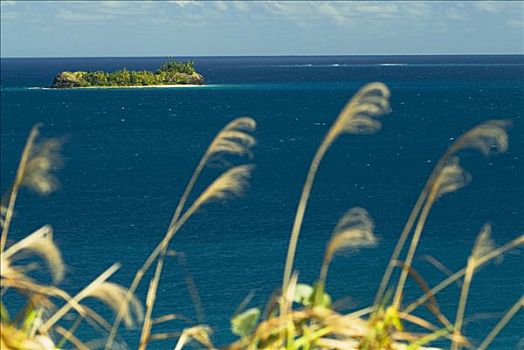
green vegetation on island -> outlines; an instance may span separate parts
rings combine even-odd
[[[55,77],[51,88],[70,88],[93,87],[123,87],[146,86],[171,85],[201,85],[205,82],[203,76],[196,72],[193,61],[180,62],[169,60],[162,64],[157,71],[149,71],[145,70],[137,71],[128,70],[127,68],[112,72],[97,71],[93,72],[81,71],[72,72],[66,71],[61,72]]]

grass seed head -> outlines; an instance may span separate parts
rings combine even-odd
[[[14,277],[24,279],[30,279],[24,273],[27,269],[22,266],[15,266],[13,263],[22,255],[21,253],[26,252],[32,255],[38,255],[46,262],[51,272],[54,282],[57,283],[63,279],[65,267],[63,262],[61,253],[53,240],[53,231],[50,225],[46,225],[12,246],[3,253],[0,260],[2,269],[1,272],[2,277]]]
[[[40,194],[48,194],[54,191],[58,186],[59,182],[52,172],[61,166],[62,162],[60,152],[63,143],[60,139],[49,138],[33,145],[31,151],[24,174],[22,185],[35,191]]]
[[[120,285],[110,282],[104,282],[90,293],[89,296],[100,300],[116,312],[118,312],[122,307],[124,310],[124,315],[123,320],[127,327],[131,328],[135,326],[143,320],[144,314],[142,305],[136,296],[132,296],[128,304],[124,304],[128,290]]]

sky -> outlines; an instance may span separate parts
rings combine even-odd
[[[403,2],[353,1],[322,2],[318,1],[258,1],[254,2],[228,1],[19,1],[1,0],[1,57],[181,56],[316,55],[463,54],[524,54],[524,1],[499,2],[479,1],[407,1]]]

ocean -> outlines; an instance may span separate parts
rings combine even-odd
[[[311,195],[297,251],[296,268],[302,283],[313,283],[318,274],[325,246],[339,217],[352,206],[365,207],[376,222],[377,247],[336,256],[332,264],[326,288],[335,300],[349,297],[345,307],[353,309],[370,305],[396,240],[433,166],[452,141],[474,125],[492,119],[511,119],[510,146],[505,154],[487,158],[474,151],[461,152],[462,165],[473,176],[469,186],[438,199],[429,218],[413,265],[431,286],[446,277],[423,257],[432,255],[454,272],[464,266],[478,232],[485,223],[492,224],[494,240],[499,246],[524,233],[524,55],[504,56],[338,56],[270,57],[190,57],[207,81],[204,87],[123,89],[47,90],[55,74],[63,70],[156,69],[165,58],[2,58],[1,63],[1,191],[9,189],[28,132],[34,123],[43,122],[42,135],[65,138],[63,168],[56,172],[61,184],[57,192],[43,198],[25,190],[20,193],[9,239],[18,240],[45,224],[51,224],[67,265],[67,275],[61,286],[74,294],[116,261],[123,266],[110,280],[127,286],[138,268],[164,234],[180,196],[204,150],[222,126],[238,116],[250,116],[258,122],[253,160],[243,159],[256,165],[249,189],[241,199],[207,205],[176,234],[170,247],[186,256],[185,266],[172,256],[167,259],[159,289],[154,316],[178,313],[195,320],[197,316],[185,282],[191,276],[199,292],[206,321],[214,330],[213,340],[219,345],[233,340],[228,320],[248,293],[255,293],[249,305],[262,307],[281,282],[284,261],[298,199],[310,162],[325,133],[349,98],[366,82],[383,81],[391,90],[392,112],[382,118],[384,128],[375,135],[343,135],[324,157]],[[504,311],[524,293],[522,250],[506,254],[503,260],[485,267],[475,276],[466,313],[465,333],[477,345],[498,321]],[[515,349],[524,334],[524,313],[519,313],[492,344],[491,349]],[[460,290],[453,285],[436,296],[442,311],[453,321]],[[191,199],[219,174],[220,168],[206,169]],[[179,331],[188,324],[177,320],[154,327],[153,333]],[[120,332],[131,348],[136,347],[139,329]],[[406,300],[412,300],[422,293],[416,284],[410,282]],[[174,339],[151,343],[150,349],[173,347]],[[144,300],[148,282],[144,281],[137,294]],[[93,336],[89,327],[82,327],[78,335]],[[103,305],[89,301],[98,310],[107,310]],[[100,311],[110,318],[110,311]]]

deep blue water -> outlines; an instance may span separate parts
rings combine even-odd
[[[320,168],[304,222],[296,263],[301,282],[312,283],[317,275],[325,245],[338,218],[351,206],[366,207],[375,220],[380,243],[377,247],[334,259],[327,287],[335,299],[351,296],[351,308],[367,306],[372,300],[393,245],[432,167],[453,139],[476,124],[489,119],[512,119],[509,152],[488,159],[474,152],[463,152],[462,163],[474,178],[468,187],[440,199],[431,212],[414,265],[432,286],[445,276],[419,257],[430,254],[455,271],[463,266],[478,232],[484,223],[491,222],[495,241],[502,245],[524,231],[524,56],[392,56],[326,57],[226,57],[194,58],[198,70],[205,76],[208,87],[174,89],[60,90],[29,89],[48,86],[57,72],[64,70],[156,69],[163,58],[127,58],[1,59],[1,190],[5,192],[14,176],[17,161],[30,127],[43,121],[45,136],[66,136],[64,168],[58,172],[62,188],[48,197],[39,197],[25,190],[19,198],[10,238],[17,239],[47,223],[52,224],[69,270],[62,286],[73,294],[117,260],[124,264],[111,280],[128,285],[137,268],[163,236],[179,197],[197,162],[216,132],[232,118],[248,114],[257,120],[256,170],[246,197],[223,204],[213,203],[192,218],[172,241],[172,248],[187,255],[186,273],[193,277],[201,297],[207,323],[215,329],[214,340],[219,344],[232,339],[229,330],[229,317],[248,292],[256,292],[250,306],[263,306],[270,293],[279,286],[295,210],[308,165],[324,134],[350,96],[367,81],[384,81],[392,91],[392,113],[383,118],[383,131],[371,136],[342,136],[329,151]],[[466,315],[474,317],[465,326],[466,335],[477,341],[482,340],[504,312],[524,291],[522,253],[517,251],[507,255],[501,264],[485,266],[475,278]],[[184,282],[184,270],[173,257],[167,261],[154,314],[181,313],[194,319],[195,313]],[[493,343],[492,349],[513,349],[524,333],[524,316],[521,312]],[[453,321],[459,290],[455,286],[438,295],[441,308]],[[217,173],[217,169],[207,169],[196,190],[201,190]],[[180,330],[185,324],[176,321],[157,328],[155,332]],[[121,332],[132,348],[139,331]],[[413,285],[406,298],[415,298],[420,291]],[[150,348],[173,346],[173,339]],[[144,282],[138,293],[143,299],[148,282]]]

